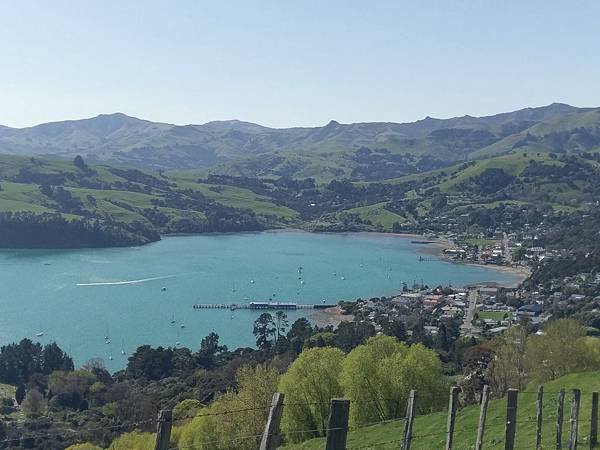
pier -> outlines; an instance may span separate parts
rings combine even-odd
[[[325,309],[335,307],[335,304],[302,304],[287,302],[252,302],[248,303],[243,303],[239,304],[233,303],[216,303],[194,304],[192,309],[224,309],[235,310],[239,309],[260,310],[289,310],[312,309]]]

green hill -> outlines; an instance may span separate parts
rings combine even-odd
[[[217,231],[243,231],[287,227],[296,227],[322,231],[392,231],[401,225],[405,228],[427,227],[440,217],[460,219],[474,210],[491,210],[502,206],[547,207],[567,213],[591,207],[599,192],[600,153],[582,153],[560,156],[552,153],[519,151],[506,155],[482,159],[415,174],[373,182],[352,182],[343,178],[330,181],[326,179],[278,177],[261,178],[211,174],[201,170],[173,171],[146,171],[106,165],[88,165],[79,157],[79,163],[56,158],[0,155],[0,213],[41,215],[55,213],[71,221],[96,222],[127,229],[128,233],[142,233],[141,243],[155,240],[159,234]],[[329,170],[334,171],[335,164],[330,161]]]
[[[91,163],[134,167],[152,170],[209,169],[214,173],[252,177],[281,176],[301,178],[311,177],[325,181],[345,177],[355,180],[382,180],[441,168],[454,162],[508,153],[516,149],[535,151],[585,151],[600,147],[600,110],[556,104],[484,117],[465,116],[448,119],[427,118],[411,123],[382,122],[343,124],[333,121],[322,127],[275,129],[236,120],[181,126],[138,119],[120,113],[103,115],[88,119],[48,123],[21,129],[0,127],[0,153],[27,156],[59,156],[69,159],[80,153]]]
[[[0,155],[0,233],[0,246],[97,246],[142,244],[158,239],[160,234],[218,231],[245,231],[288,226],[297,223],[298,213],[288,207],[273,203],[270,198],[241,187],[200,183],[197,178],[187,178],[182,175],[167,176],[154,173],[108,166],[88,166],[82,161],[78,164],[61,160]],[[57,233],[60,228],[74,228],[81,232],[81,238],[70,243],[64,240],[69,233]],[[26,224],[35,228],[26,230]],[[30,242],[35,236],[36,242]]]
[[[557,405],[556,401],[558,392],[562,387],[566,390],[563,429],[563,449],[568,442],[570,391],[575,388],[582,389],[579,422],[579,438],[580,448],[589,448],[588,442],[590,427],[591,399],[592,392],[600,390],[600,372],[588,372],[571,374],[544,384],[543,420],[542,435],[543,448],[555,448],[555,437]],[[360,448],[367,450],[399,449],[403,433],[404,421],[397,421],[356,429],[348,433],[347,449]],[[447,415],[445,411],[417,417],[414,423],[413,433],[415,437],[411,446],[413,450],[429,450],[444,448]],[[515,449],[535,449],[536,386],[529,386],[519,394],[518,402],[517,425]],[[460,409],[457,414],[453,449],[458,450],[470,450],[474,447],[479,416],[479,405],[472,405]],[[489,402],[483,449],[503,448],[506,413],[506,399],[502,398]],[[284,450],[322,450],[324,446],[324,438],[308,440],[300,444],[284,446]]]

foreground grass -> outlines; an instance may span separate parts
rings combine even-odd
[[[544,396],[542,438],[543,448],[555,448],[556,413],[557,407],[556,400],[558,391],[562,388],[566,390],[563,429],[563,449],[568,441],[570,390],[578,387],[582,391],[579,421],[579,438],[580,448],[589,448],[590,415],[592,391],[600,391],[600,372],[588,372],[568,375],[557,380],[544,384]],[[360,448],[375,450],[399,449],[402,437],[404,422],[398,421],[351,430],[348,436],[347,449]],[[414,424],[411,450],[434,450],[444,448],[447,414],[442,412],[417,417]],[[519,395],[518,403],[517,426],[515,448],[524,449],[535,449],[536,386],[530,386]],[[469,450],[474,448],[479,414],[479,405],[473,405],[461,409],[457,414],[453,450]],[[489,403],[484,441],[484,449],[503,448],[506,411],[506,400],[502,398]],[[288,450],[321,450],[325,448],[324,439],[320,438],[282,447]]]

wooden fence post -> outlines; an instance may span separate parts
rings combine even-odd
[[[598,392],[593,392],[592,395],[591,424],[590,422],[590,450],[597,445],[598,441],[597,437],[598,431],[598,402],[599,396]]]
[[[275,450],[279,446],[281,438],[280,433],[280,422],[283,410],[284,394],[276,392],[273,396],[266,425],[263,434],[260,445],[260,450]]]
[[[572,392],[571,405],[570,418],[569,441],[569,450],[576,450],[577,446],[578,430],[578,422],[580,403],[580,399],[581,391],[578,389],[573,389]]]
[[[509,389],[507,392],[507,409],[506,414],[505,437],[505,450],[514,450],[514,444],[516,429],[517,410],[518,390],[516,389]]]
[[[411,443],[412,439],[412,429],[414,420],[416,403],[416,391],[411,389],[409,396],[406,415],[404,432],[402,445],[401,450],[410,450]]]
[[[474,450],[483,450],[483,442],[484,432],[486,420],[489,397],[489,386],[485,385],[483,389],[481,400],[479,421],[478,425],[476,445]]]
[[[558,395],[557,404],[557,412],[556,435],[556,450],[562,450],[562,434],[564,411],[564,399],[565,391],[561,388]]]
[[[543,412],[543,386],[539,385],[537,392],[537,396],[536,407],[537,408],[536,415],[536,450],[541,450],[542,446],[542,434]]]
[[[447,424],[447,434],[445,450],[452,450],[453,438],[458,400],[458,396],[460,391],[460,388],[456,386],[452,386],[450,390],[449,402]]]
[[[326,436],[326,450],[345,450],[348,428],[349,413],[350,401],[345,399],[331,399],[327,433]]]
[[[161,410],[158,415],[157,430],[156,440],[154,450],[167,450],[169,449],[172,424],[172,410]]]

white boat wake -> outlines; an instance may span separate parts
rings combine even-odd
[[[181,275],[168,275],[166,276],[161,276],[135,280],[131,280],[108,282],[102,282],[80,283],[76,283],[76,286],[82,286],[86,287],[93,286],[108,286],[125,285],[138,284],[153,281],[162,280],[177,277]]]

